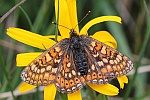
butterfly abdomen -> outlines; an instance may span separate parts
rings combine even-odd
[[[75,60],[77,68],[81,74],[82,75],[86,75],[87,74],[87,70],[88,70],[86,58],[85,59],[84,53],[76,53],[75,56]]]
[[[82,76],[87,74],[88,68],[87,63],[87,59],[85,55],[85,51],[83,47],[80,42],[80,37],[79,36],[75,36],[71,38],[71,44],[72,42],[71,48],[74,56],[75,62],[75,64],[78,70],[81,74]]]

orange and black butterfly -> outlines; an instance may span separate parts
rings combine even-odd
[[[77,34],[74,30],[70,30],[70,38],[67,38],[62,40],[47,50],[42,54],[35,59],[22,71],[21,78],[26,82],[33,85],[40,86],[46,86],[50,84],[54,83],[57,88],[57,90],[63,93],[68,93],[66,94],[72,93],[80,89],[85,85],[86,85],[86,82],[93,84],[106,84],[108,83],[114,78],[122,76],[126,74],[131,70],[133,69],[133,63],[129,58],[118,51],[107,45],[97,40],[85,35],[77,35]]]

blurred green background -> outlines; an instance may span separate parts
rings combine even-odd
[[[82,94],[83,100],[107,100],[105,99],[114,100],[120,100],[124,99],[137,100],[150,100],[150,73],[149,75],[150,67],[150,47],[149,42],[150,25],[148,11],[150,14],[150,0],[145,1],[145,6],[142,0],[77,0],[78,20],[81,20],[86,14],[90,10],[91,12],[89,16],[79,25],[80,29],[89,21],[94,18],[105,15],[116,15],[122,17],[122,24],[111,22],[107,22],[95,25],[87,32],[90,34],[94,34],[96,31],[103,30],[109,31],[114,37],[117,41],[118,45],[117,49],[128,56],[134,61],[135,65],[135,70],[138,70],[140,67],[140,71],[135,74],[132,73],[128,75],[129,79],[129,84],[125,85],[125,89],[120,89],[119,95],[112,97],[107,98],[100,94],[95,92],[87,87],[84,88]],[[6,29],[9,27],[16,27],[24,29],[30,31],[45,35],[55,34],[56,29],[55,25],[51,24],[52,21],[55,21],[54,0],[28,0],[23,4],[21,6],[23,10],[24,10],[31,21],[33,26],[33,30],[31,27],[24,12],[19,7],[3,21],[0,25],[0,100],[13,100],[14,98],[12,94],[16,97],[17,100],[43,100],[43,87],[37,89],[31,93],[21,94],[16,91],[21,82],[20,74],[23,68],[16,67],[16,54],[21,53],[35,51],[39,51],[41,50],[26,45],[18,42],[9,37],[6,33]],[[17,4],[21,0],[0,0],[0,16],[4,15],[7,11]],[[64,94],[57,93],[56,100],[67,100],[67,96]],[[119,84],[115,78],[111,83],[114,84],[119,88]]]

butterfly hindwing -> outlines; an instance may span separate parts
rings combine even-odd
[[[77,70],[75,64],[73,56],[72,50],[68,50],[66,54],[65,54],[59,70],[59,72],[56,79],[56,82],[54,82],[57,88],[57,90],[63,93],[68,93],[66,94],[72,93],[82,88],[85,84],[85,80],[83,76],[81,76],[80,72]]]
[[[132,62],[129,58],[118,51],[109,46],[105,45],[105,44],[87,36],[82,36],[82,41],[84,45],[85,50],[88,56],[88,65],[90,66],[88,70],[87,79],[86,77],[87,82],[88,82],[96,84],[104,84],[108,83],[111,79],[122,76],[128,73],[129,71],[133,69],[133,64]]]

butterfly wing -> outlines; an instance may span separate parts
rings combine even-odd
[[[63,93],[68,93],[66,94],[72,93],[82,88],[85,84],[85,80],[83,76],[81,76],[80,72],[77,70],[74,62],[73,54],[71,48],[70,51],[69,49],[65,55],[64,54],[63,62],[61,64],[58,75],[57,75],[55,84],[57,88],[57,90]]]
[[[69,49],[69,41],[70,40],[67,39],[63,40],[58,43],[43,53],[35,59],[22,71],[21,76],[22,79],[29,84],[31,84],[37,86],[44,86],[54,83],[57,88],[57,90],[63,93],[72,93],[78,90],[84,86],[85,84],[85,80],[83,76],[80,76],[80,72],[77,71],[75,66],[74,61],[73,54],[71,49]]]
[[[87,36],[81,36],[83,45],[84,45],[85,50],[88,56],[88,63],[89,67],[87,76],[86,77],[87,82],[97,84],[104,84],[108,83],[111,79],[121,76],[126,75],[129,71],[133,69],[133,63],[129,58],[118,51],[109,46],[105,45],[105,44]]]
[[[29,84],[39,86],[48,85],[54,82],[59,69],[61,64],[60,64],[62,61],[62,59],[65,53],[69,46],[68,41],[69,41],[68,39],[64,39],[53,46],[36,58],[22,71],[21,76],[22,79]]]

